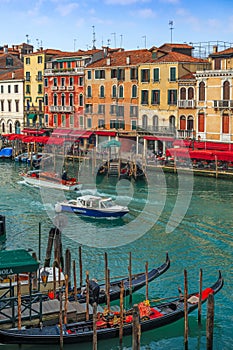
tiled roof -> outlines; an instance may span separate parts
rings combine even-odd
[[[170,48],[171,49],[175,48],[178,49],[176,48],[183,49],[191,49],[194,47],[189,45],[190,44],[182,43],[183,44],[177,43],[164,43],[164,44],[157,49],[160,50],[160,49],[163,50],[166,48]]]
[[[140,50],[135,50],[116,52],[113,53],[108,55],[102,59],[89,65],[88,68],[102,67],[106,67],[110,66],[113,67],[136,65],[142,63],[146,63],[150,61],[152,57],[152,53],[148,50],[147,49],[144,49]],[[129,57],[129,63],[126,62],[127,57]],[[110,64],[107,63],[107,60],[109,60]]]
[[[167,52],[169,53],[165,54],[157,59],[156,62],[162,63],[165,62],[191,62],[202,63],[206,63],[210,62],[208,60],[194,57],[180,53],[176,52]]]
[[[233,47],[231,47],[222,51],[211,53],[210,57],[211,56],[215,56],[224,55],[229,55],[233,54]]]
[[[18,58],[16,56],[9,53],[2,53],[4,54],[0,54],[0,69],[4,69],[17,67],[18,68],[23,67],[23,62]],[[10,66],[6,66],[6,58],[11,58],[13,61],[13,65],[9,67]]]
[[[103,51],[100,49],[94,49],[90,50],[86,50],[88,51],[80,50],[73,52],[61,52],[55,56],[54,55],[54,59],[64,57],[80,57],[88,55],[92,55],[94,54]]]
[[[22,79],[24,78],[24,69],[22,68],[18,69],[14,69],[10,71],[4,72],[1,74],[0,72],[0,79],[1,81],[5,80],[9,80]]]
[[[190,72],[191,73],[188,73],[180,77],[179,80],[190,80],[195,79],[195,78],[194,74]]]

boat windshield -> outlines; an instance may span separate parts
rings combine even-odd
[[[101,202],[101,206],[105,208],[109,208],[113,206],[113,203],[111,199],[106,199],[108,200],[105,200]]]

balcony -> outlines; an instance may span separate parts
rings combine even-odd
[[[177,130],[177,137],[180,139],[190,138],[192,139],[194,138],[196,134],[195,130]]]
[[[69,86],[67,87],[68,91],[73,91],[74,90],[74,86]]]
[[[214,100],[213,103],[213,107],[219,109],[232,109],[233,107],[233,100]]]
[[[195,108],[195,100],[179,100],[178,103],[178,108]]]
[[[65,91],[66,89],[66,87],[64,86],[59,86],[59,90],[61,91]]]
[[[148,126],[138,125],[137,130],[140,131],[144,131],[147,133],[152,133],[152,134],[157,136],[161,135],[174,136],[176,135],[176,128],[172,126]]]
[[[73,112],[74,110],[74,106],[50,106],[49,108],[50,112]]]
[[[45,69],[44,74],[44,76],[55,75],[70,75],[75,74],[80,75],[84,75],[84,67],[76,67],[74,68],[70,68],[50,69],[52,68]]]
[[[58,87],[57,86],[53,86],[52,85],[51,90],[54,91],[58,90]]]

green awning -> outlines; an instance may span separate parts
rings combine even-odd
[[[30,254],[30,253],[23,249],[20,249],[16,250],[8,250],[0,251],[0,276],[5,276],[13,274],[32,272],[36,272],[39,267],[39,262],[34,259]]]
[[[30,113],[29,115],[28,113],[28,119],[31,119],[35,120],[37,116],[38,115],[34,113]]]

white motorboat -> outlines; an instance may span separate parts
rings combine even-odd
[[[32,186],[37,187],[44,187],[62,190],[71,191],[77,191],[81,189],[82,185],[78,182],[76,178],[69,178],[65,180],[61,178],[58,174],[52,172],[48,172],[40,170],[32,170],[25,173],[21,173],[20,175],[24,180],[25,183]]]
[[[73,199],[55,204],[55,211],[59,213],[60,212],[69,212],[85,216],[102,218],[121,217],[128,213],[129,211],[128,207],[123,206],[115,204],[110,197],[105,198],[98,196],[88,195],[81,196],[74,200]]]

